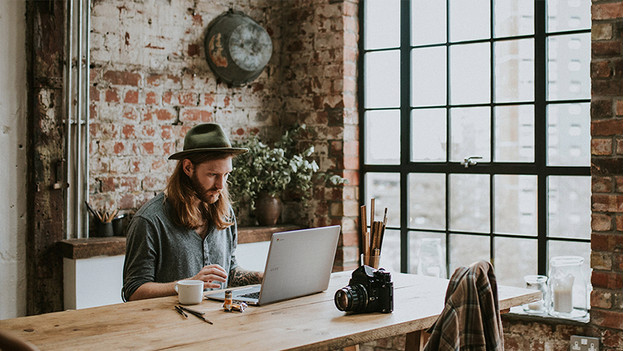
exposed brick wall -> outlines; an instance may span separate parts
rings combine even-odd
[[[115,207],[124,210],[135,210],[164,188],[176,162],[165,159],[172,153],[181,149],[183,136],[193,125],[204,122],[220,122],[233,139],[255,132],[269,133],[279,121],[283,100],[279,94],[281,74],[277,71],[280,64],[281,33],[280,8],[269,1],[253,1],[234,4],[234,9],[246,13],[266,28],[274,42],[274,53],[268,66],[258,79],[243,87],[231,88],[217,79],[206,63],[203,42],[206,29],[210,21],[230,8],[232,1],[213,1],[209,2],[156,0],[154,6],[139,2],[121,0],[113,1],[93,1],[91,63],[90,198],[97,206]]]
[[[165,160],[168,155],[182,148],[182,139],[188,129],[200,122],[217,122],[222,124],[233,140],[257,132],[269,140],[296,123],[305,123],[311,129],[321,170],[349,177],[350,183],[345,187],[317,186],[310,207],[303,209],[294,203],[287,207],[282,221],[312,226],[342,224],[344,233],[335,268],[354,267],[357,257],[357,239],[355,219],[357,214],[358,122],[356,105],[357,5],[352,1],[279,1],[261,0],[244,2],[218,1],[209,2],[156,0],[158,6],[148,6],[144,3],[124,0],[94,1],[92,9],[90,167],[90,200],[97,205],[134,211],[163,188],[176,162]],[[244,87],[230,88],[216,78],[205,61],[203,42],[206,29],[210,21],[233,5],[235,10],[244,12],[265,27],[272,39],[274,50],[268,66],[258,79]],[[252,225],[254,220],[243,211],[239,217],[239,225]]]
[[[593,271],[591,280],[594,289],[591,294],[591,323],[599,330],[604,350],[622,350],[622,174],[622,1],[593,0],[592,5],[592,60],[591,69],[592,91],[591,113],[592,189],[592,213],[591,264]]]
[[[356,223],[358,203],[357,194],[358,178],[358,119],[356,103],[356,75],[358,23],[357,18],[357,1],[348,1],[307,0],[284,2],[282,69],[284,82],[281,92],[285,102],[282,123],[303,122],[316,132],[315,148],[320,158],[320,168],[349,179],[348,186],[328,187],[320,185],[315,188],[310,210],[293,216],[307,216],[311,226],[341,224],[343,233],[336,258],[336,269],[353,269],[357,262],[357,227]]]

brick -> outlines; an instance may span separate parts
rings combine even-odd
[[[612,192],[615,188],[613,177],[603,177],[596,176],[592,177],[592,193],[608,193]]]
[[[602,331],[602,342],[603,346],[610,347],[622,350],[623,344],[623,335],[621,330],[606,329]]]
[[[593,157],[591,161],[591,171],[592,175],[602,176],[603,175],[622,175],[622,159],[620,156],[619,158],[607,157],[603,158]]]
[[[609,251],[620,250],[621,252],[622,246],[622,234],[600,233],[591,233],[591,247],[592,251]]]
[[[591,154],[601,156],[608,155],[612,155],[613,151],[613,140],[610,138],[592,138],[591,143]]]
[[[594,269],[602,270],[606,270],[608,271],[612,269],[612,263],[613,265],[611,253],[597,252],[591,252],[590,260],[591,260],[590,266]]]
[[[195,56],[199,56],[201,52],[201,49],[199,45],[195,44],[189,44],[187,48],[187,52],[188,56],[192,57]]]
[[[180,120],[184,122],[194,121],[207,122],[212,122],[213,120],[212,116],[212,112],[203,110],[195,109],[183,109],[181,112]]]
[[[592,285],[596,288],[615,289],[622,289],[622,273],[607,272],[599,271],[594,270],[592,273],[591,280]]]
[[[89,97],[90,101],[100,101],[100,90],[95,86],[91,86],[89,89]]]
[[[358,246],[359,244],[358,232],[357,231],[353,231],[347,232],[343,231],[342,238],[342,245],[347,246]]]
[[[613,29],[611,23],[596,23],[592,25],[591,30],[591,37],[592,41],[597,40],[607,40],[612,38],[613,34]]]
[[[129,90],[128,92],[127,90],[124,99],[124,103],[126,103],[137,104],[139,101],[139,92],[136,90]]]
[[[622,2],[604,3],[596,3],[592,4],[591,9],[591,16],[592,20],[602,20],[617,19],[619,18],[621,22],[622,14]]]
[[[591,229],[594,231],[608,231],[612,230],[613,226],[612,219],[611,215],[593,213],[591,217]]]
[[[591,78],[608,78],[612,76],[612,69],[609,61],[595,61],[591,63]]]
[[[590,314],[591,323],[600,326],[610,328],[618,329],[622,330],[622,323],[623,315],[621,311],[611,311],[600,309],[591,309]]]
[[[622,119],[610,119],[608,120],[593,120],[591,123],[591,133],[592,137],[599,136],[613,136],[622,134]]]
[[[606,80],[601,80],[595,79],[592,81],[591,92],[592,96],[599,97],[617,97],[622,96],[622,82],[620,79],[619,81],[610,79]]]
[[[159,103],[158,96],[156,92],[150,91],[146,93],[145,102],[146,105],[158,105]]]
[[[611,309],[612,305],[613,295],[611,291],[602,289],[595,289],[591,291],[590,302],[591,300],[591,307],[594,308],[594,307],[606,309]]]
[[[595,98],[591,100],[590,109],[591,119],[599,119],[608,118],[612,117],[613,113],[612,106],[612,99],[601,99]]]
[[[120,71],[108,71],[103,74],[103,79],[108,82],[115,85],[123,85],[138,86],[140,81],[141,76],[137,73],[126,72]]]
[[[611,212],[622,212],[622,201],[623,199],[621,195],[612,195],[597,194],[593,195],[591,200],[592,206],[593,211]]]
[[[105,101],[108,102],[119,102],[119,97],[117,89],[107,89],[105,93]]]

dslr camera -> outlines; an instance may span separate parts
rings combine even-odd
[[[391,281],[390,273],[381,268],[377,270],[369,266],[365,265],[359,267],[353,272],[348,286],[341,288],[335,293],[334,300],[336,306],[339,310],[348,312],[359,313],[376,312],[389,313],[393,311],[393,284]]]

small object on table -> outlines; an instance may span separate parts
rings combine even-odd
[[[188,316],[180,307],[176,305],[175,307],[174,305],[174,308],[178,313],[179,314],[184,318],[188,318]]]
[[[229,312],[230,311],[232,310],[232,291],[230,290],[226,290],[225,292],[225,296],[223,306],[224,310]]]

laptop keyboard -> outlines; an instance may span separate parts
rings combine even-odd
[[[249,298],[258,299],[260,295],[260,293],[258,290],[257,292],[253,292],[245,294],[239,295],[237,296],[240,297]]]

